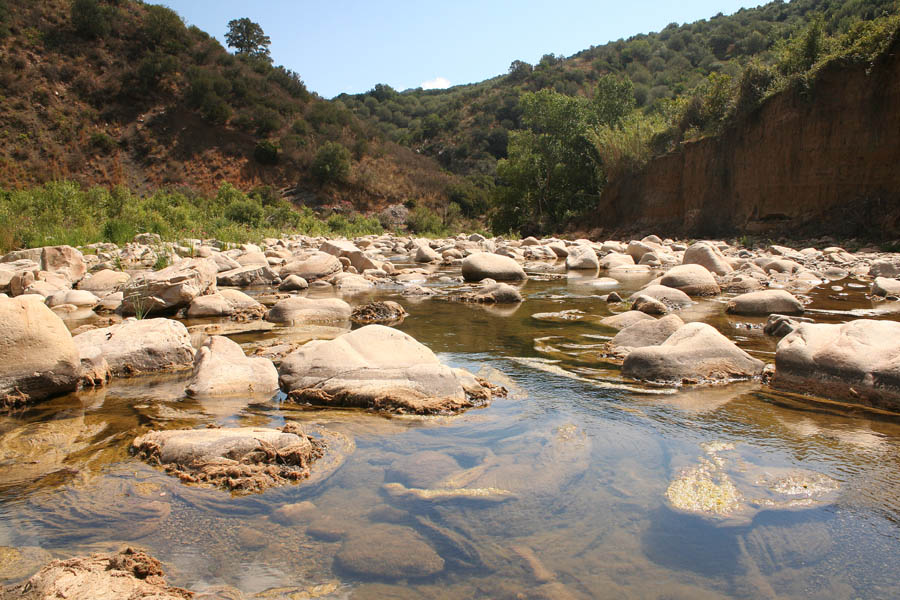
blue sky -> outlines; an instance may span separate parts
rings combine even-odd
[[[670,22],[685,23],[761,4],[760,0],[636,0],[626,1],[554,0],[520,0],[516,1],[468,0],[419,1],[399,0],[255,0],[161,0],[176,11],[191,25],[196,25],[223,42],[228,20],[246,17],[260,24],[272,41],[271,50],[274,62],[299,72],[309,89],[328,99],[343,92],[358,93],[371,89],[376,83],[386,83],[399,90],[418,87],[441,87],[480,81],[506,72],[511,62],[517,59],[535,63],[547,52],[568,56],[586,48],[640,33],[659,31]]]

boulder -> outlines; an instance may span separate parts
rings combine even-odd
[[[279,286],[278,291],[298,291],[307,289],[309,286],[308,282],[300,276],[291,274],[287,276]]]
[[[290,275],[297,275],[309,282],[328,277],[342,270],[341,262],[336,256],[322,252],[314,252],[308,256],[294,259],[285,264],[280,271],[281,278],[285,278]]]
[[[463,260],[461,267],[463,277],[467,281],[480,281],[486,278],[490,278],[499,281],[520,281],[528,279],[523,269],[514,259],[496,254],[483,252],[479,252],[470,255]]]
[[[463,295],[462,299],[469,302],[507,304],[512,304],[522,302],[523,298],[518,289],[506,283],[485,279],[481,287],[473,292]]]
[[[599,324],[603,326],[619,330],[624,329],[634,324],[646,321],[654,321],[653,317],[644,312],[636,310],[631,310],[625,312],[613,315],[600,320]]]
[[[100,303],[100,299],[91,292],[84,290],[61,290],[47,296],[46,300],[47,306],[53,307],[68,304],[76,307],[79,309],[92,309]]]
[[[649,285],[636,293],[656,300],[664,304],[667,308],[674,309],[678,309],[690,305],[692,302],[689,296],[683,291],[664,285],[654,284],[656,285]]]
[[[386,324],[395,324],[401,322],[408,314],[405,310],[399,303],[392,301],[376,301],[363,305],[354,307],[351,314],[350,318],[354,323],[365,324],[383,323]]]
[[[0,406],[12,406],[74,391],[78,384],[81,369],[79,351],[63,321],[45,305],[40,297],[27,295],[14,298],[0,298],[0,357],[4,358],[0,372]]]
[[[623,375],[637,379],[662,382],[685,383],[696,383],[708,380],[729,380],[759,376],[765,364],[746,353],[711,326],[704,323],[694,322],[682,326],[659,346],[646,347],[633,350],[624,361],[622,369]]]
[[[121,309],[123,314],[144,316],[151,313],[172,312],[188,305],[195,297],[215,292],[217,266],[213,260],[202,258],[195,258],[182,261],[159,271],[137,275],[123,291],[124,297]]]
[[[278,373],[270,359],[259,357],[255,358],[247,357],[237,343],[223,336],[210,336],[196,352],[192,377],[185,391],[190,396],[229,395],[276,392],[278,389]]]
[[[600,263],[595,251],[589,246],[574,246],[568,249],[568,255],[566,258],[566,266],[567,270],[595,270],[599,269]]]
[[[900,276],[900,261],[896,261],[884,259],[880,259],[873,262],[869,269],[869,275],[875,277],[880,277],[895,278]]]
[[[279,368],[281,387],[293,401],[328,406],[349,406],[402,413],[426,414],[449,413],[489,403],[496,389],[461,369],[452,369],[441,364],[433,352],[405,333],[380,325],[368,325],[332,340],[311,341],[286,357]]]
[[[657,243],[633,240],[629,242],[625,253],[630,256],[634,263],[639,263],[645,254],[653,252],[661,251],[662,247]]]
[[[130,375],[185,368],[190,366],[194,357],[194,352],[187,329],[182,323],[170,319],[157,318],[143,320],[129,319],[113,326],[87,331],[72,338],[76,347],[81,348],[95,346],[99,348],[108,364],[112,374],[116,376]]]
[[[732,272],[733,268],[719,248],[710,242],[702,241],[693,244],[686,249],[683,257],[682,264],[696,264],[702,266],[710,272],[719,275],[725,275]]]
[[[677,315],[669,315],[658,319],[642,320],[620,330],[618,334],[611,340],[610,345],[614,351],[621,352],[636,348],[661,345],[672,334],[685,324]]]
[[[762,316],[774,313],[785,314],[801,314],[804,310],[803,306],[798,299],[785,290],[772,289],[746,293],[732,298],[726,306],[726,313],[751,316],[756,315]]]
[[[630,255],[612,252],[602,258],[599,262],[600,267],[607,270],[616,268],[617,267],[623,267],[634,266],[636,263]]]
[[[650,315],[664,315],[669,312],[669,308],[661,301],[646,295],[640,293],[631,297],[631,312],[641,312]]]
[[[217,273],[216,281],[218,286],[241,287],[246,287],[262,285],[271,285],[273,281],[278,278],[278,274],[270,268],[269,264],[263,264],[256,263],[239,267],[235,269]]]
[[[107,269],[103,269],[87,276],[80,281],[77,286],[78,289],[88,291],[98,295],[105,295],[117,291],[126,285],[132,277],[127,273]]]
[[[424,538],[412,528],[404,526],[388,524],[375,524],[359,529],[354,529],[342,545],[335,557],[335,563],[341,569],[358,576],[395,580],[413,579],[434,575],[444,569],[444,561]]]
[[[763,330],[765,335],[781,338],[791,333],[797,329],[800,323],[811,323],[815,322],[811,319],[801,317],[772,314],[768,318]]]
[[[33,600],[47,600],[64,598],[68,600],[109,600],[120,599],[187,600],[195,596],[186,589],[166,586],[162,565],[159,561],[140,550],[126,548],[116,553],[100,554],[52,561],[24,583],[6,590],[0,589],[0,596],[10,599]]]
[[[873,296],[884,297],[900,297],[900,280],[883,277],[876,277],[871,287],[871,293]]]
[[[234,259],[238,264],[245,267],[248,266],[261,266],[268,267],[269,263],[268,258],[263,252],[256,250],[247,252],[238,256]]]
[[[62,276],[71,283],[77,282],[84,277],[87,269],[83,254],[78,250],[70,246],[59,246],[45,247],[41,249],[41,258],[42,270]]]
[[[187,317],[192,318],[215,317],[230,316],[234,311],[232,306],[222,294],[218,293],[196,297],[191,303],[187,310]]]
[[[267,321],[278,323],[302,324],[307,323],[322,323],[348,320],[352,311],[350,305],[344,301],[336,298],[312,299],[297,296],[280,300],[268,311],[265,317]]]
[[[691,296],[699,296],[716,295],[720,293],[720,288],[712,274],[704,267],[697,264],[684,264],[671,268],[661,279],[659,284],[680,290]]]
[[[281,429],[251,427],[153,431],[138,437],[132,443],[132,451],[146,461],[164,467],[167,473],[177,476],[183,482],[224,488],[233,492],[252,493],[306,479],[310,476],[310,466],[324,454],[324,443],[306,435],[297,423],[288,423]]]
[[[773,384],[776,388],[820,395],[828,398],[878,406],[894,410],[900,409],[900,322],[862,319],[840,324],[823,324],[801,323],[778,343],[775,357],[776,372]]]
[[[441,260],[441,255],[425,244],[419,244],[414,255],[415,262],[420,263],[426,263],[437,262]]]

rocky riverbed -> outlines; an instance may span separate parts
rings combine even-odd
[[[339,241],[294,236],[231,247],[213,240],[186,240],[174,245],[144,233],[123,248],[107,244],[22,250],[0,258],[0,492],[0,597],[46,597],[64,588],[76,598],[79,582],[113,588],[99,572],[120,569],[140,592],[213,598],[416,597],[587,598],[605,594],[650,597],[768,597],[803,595],[815,587],[825,597],[891,597],[900,592],[889,566],[899,559],[897,451],[900,431],[900,256],[863,248],[850,252],[827,241],[805,246],[742,246],[721,241],[486,239],[478,234],[433,241],[388,235]],[[116,554],[126,545],[141,547],[138,561]]]

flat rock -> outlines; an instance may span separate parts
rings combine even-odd
[[[615,329],[621,330],[634,324],[641,322],[654,320],[654,318],[648,314],[637,310],[632,310],[613,315],[600,320],[598,324]]]
[[[271,285],[274,280],[278,278],[278,274],[269,267],[268,263],[264,264],[255,263],[218,273],[217,278],[217,285],[221,286],[240,287],[246,287],[262,285]]]
[[[763,362],[750,356],[708,324],[696,322],[684,325],[659,346],[639,348],[632,351],[624,361],[622,371],[623,375],[637,379],[662,382],[693,383],[712,380],[729,380],[754,377],[760,375],[764,366]]]
[[[79,334],[71,339],[78,348],[95,346],[99,348],[113,375],[118,376],[187,368],[192,364],[194,353],[186,327],[178,321],[162,318],[128,321],[105,328],[96,329]]]
[[[119,290],[129,282],[132,277],[127,273],[107,269],[103,269],[87,276],[80,281],[76,286],[78,289],[92,292],[96,294],[104,295]]]
[[[280,272],[281,277],[285,278],[290,275],[297,275],[309,282],[328,277],[342,270],[341,264],[337,257],[324,252],[315,252],[308,256],[291,260],[283,266]]]
[[[444,561],[424,538],[412,528],[397,525],[383,524],[376,524],[352,532],[343,543],[335,558],[336,566],[355,575],[393,580],[424,577],[438,573],[444,569]]]
[[[681,327],[685,324],[677,315],[668,315],[658,319],[642,320],[620,330],[618,334],[611,340],[610,344],[614,351],[620,352],[635,348],[660,345]]]
[[[803,306],[795,296],[784,290],[771,289],[746,293],[732,298],[726,306],[726,313],[751,316],[756,315],[762,316],[774,313],[789,315],[800,314],[804,311]]]
[[[427,414],[450,413],[486,404],[503,388],[496,388],[461,369],[452,369],[441,364],[433,352],[405,333],[380,325],[368,325],[329,341],[312,341],[285,357],[279,369],[281,387],[293,401],[328,406],[349,406],[401,413]]]
[[[347,302],[335,298],[313,299],[298,296],[280,300],[269,310],[265,317],[267,321],[278,323],[289,323],[296,324],[337,322],[349,319],[351,312],[351,307]]]

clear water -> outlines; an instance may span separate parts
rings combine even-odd
[[[610,311],[581,278],[531,280],[521,289],[528,300],[517,308],[489,308],[434,299],[412,300],[389,289],[347,299],[354,304],[376,297],[399,300],[411,315],[399,327],[435,351],[447,363],[477,372],[509,387],[510,397],[456,417],[392,418],[355,411],[299,410],[275,398],[199,401],[183,397],[184,375],[118,380],[106,389],[52,400],[0,419],[0,545],[45,556],[64,557],[133,544],[147,549],[166,564],[170,582],[226,599],[238,590],[248,597],[459,598],[893,598],[900,597],[900,468],[900,420],[896,416],[772,391],[754,382],[679,391],[641,387],[620,379],[618,366],[601,355],[603,339],[615,334],[595,323]],[[131,439],[150,429],[226,425],[277,425],[287,419],[320,424],[351,436],[356,448],[330,478],[249,496],[189,487],[128,455]],[[734,443],[734,449],[720,452],[735,483],[750,497],[761,475],[796,471],[832,477],[841,487],[824,501],[800,508],[758,507],[728,519],[678,511],[666,500],[666,489],[682,470],[709,456],[709,442]],[[410,528],[443,558],[444,570],[422,579],[356,575],[335,558],[353,536],[377,547],[380,523]],[[760,333],[762,320],[726,317],[721,299],[703,301],[680,313],[685,320],[705,320],[759,358],[773,361],[774,341]],[[505,502],[408,500],[387,494],[386,482],[425,488],[448,476],[467,485],[502,488],[511,494]],[[839,297],[827,286],[813,292],[812,317],[831,323],[860,316],[894,318],[852,287]],[[234,335],[248,349],[298,331]],[[312,502],[302,519],[285,523],[275,511],[298,502]],[[582,320],[557,322],[532,318],[533,313],[583,310]],[[644,282],[623,281],[625,292]]]

